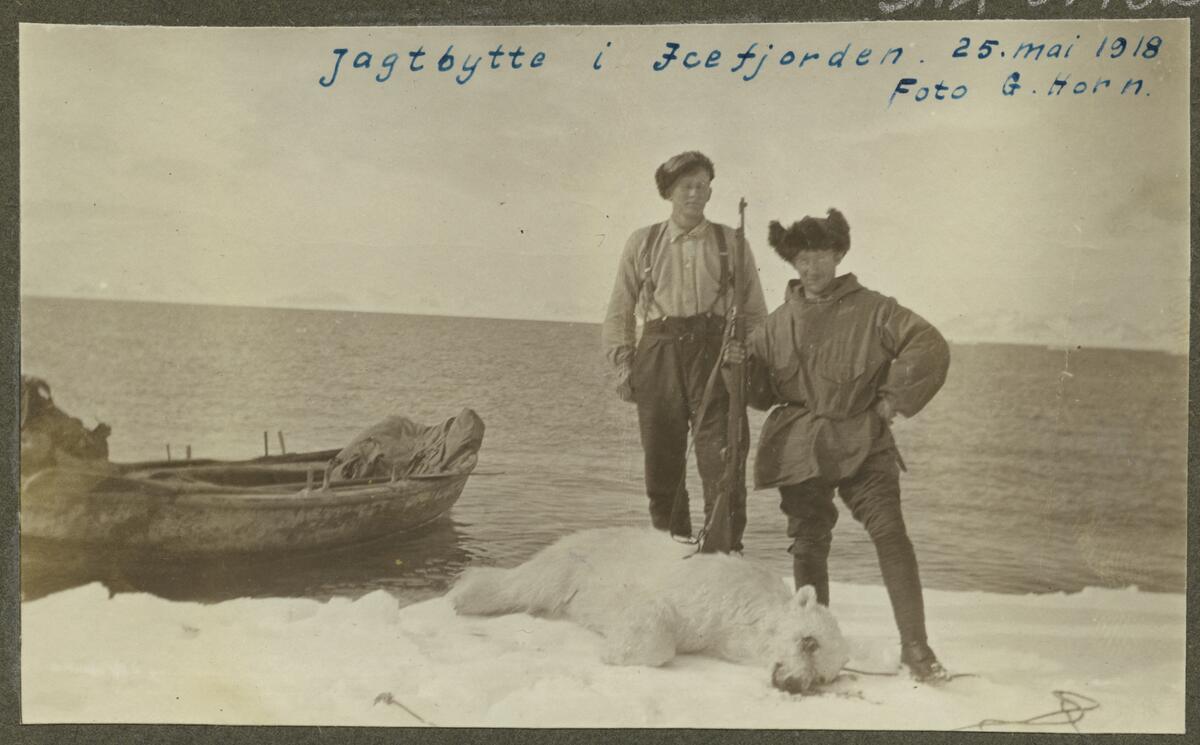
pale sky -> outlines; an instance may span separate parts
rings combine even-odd
[[[988,21],[614,27],[272,29],[21,26],[22,293],[26,294],[267,306],[274,305],[594,322],[602,320],[619,255],[630,232],[670,214],[654,188],[653,169],[676,152],[699,148],[717,164],[709,218],[734,225],[739,196],[748,199],[747,234],[771,308],[793,273],[764,242],[769,219],[787,223],[838,206],[851,223],[852,248],[842,268],[932,320],[953,338],[1186,349],[1188,305],[1188,43],[1186,21]],[[723,55],[716,69],[650,69],[669,41]],[[887,100],[898,79],[968,86],[959,101]],[[1096,59],[1101,38],[1163,38],[1156,58]],[[1019,41],[1075,43],[1070,58],[1012,62]],[[1065,73],[1073,83],[1108,78],[1114,87],[1096,94],[1041,96],[1050,81]],[[729,70],[752,41],[771,55],[752,81]],[[489,49],[525,49],[521,70],[487,69]],[[466,85],[453,82],[466,54],[485,57]],[[778,64],[785,50],[822,54],[803,68]],[[1006,76],[1016,69],[1031,94],[999,95]],[[339,46],[350,49],[331,88],[321,87]],[[388,81],[374,81],[389,51],[401,57]],[[453,42],[455,71],[436,72],[437,57]],[[1119,95],[1129,77],[1144,79],[1145,96]],[[846,68],[829,68],[827,56],[850,43]],[[984,38],[1001,40],[990,60],[973,58]],[[408,51],[425,48],[422,72],[408,71]],[[899,65],[877,64],[885,49],[904,47]],[[349,67],[360,49],[374,53],[370,70]],[[963,36],[973,40],[968,58],[950,57]],[[867,67],[852,62],[866,46],[875,50]],[[536,50],[547,54],[540,69],[527,67]],[[591,64],[603,48],[602,70]]]

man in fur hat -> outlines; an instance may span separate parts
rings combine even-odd
[[[636,403],[645,462],[645,481],[653,527],[689,537],[692,529],[684,481],[689,428],[693,434],[697,465],[702,481],[706,517],[717,499],[727,438],[729,397],[721,375],[716,376],[707,406],[700,410],[706,387],[720,355],[725,312],[730,306],[735,273],[740,273],[741,309],[748,332],[759,324],[767,311],[750,248],[741,252],[741,266],[733,266],[736,232],[729,227],[709,222],[704,214],[715,172],[711,159],[693,150],[674,156],[659,167],[654,176],[660,196],[672,206],[668,220],[635,231],[626,243],[619,265],[603,329],[604,350],[616,373],[616,389],[622,400]],[[734,550],[740,550],[745,523],[745,485],[742,477],[731,495],[731,522]],[[644,322],[641,338],[635,342],[636,318],[639,314]],[[738,456],[743,473],[747,447]],[[680,490],[679,508],[672,511]]]
[[[838,512],[833,500],[835,488],[855,519],[864,525],[873,541],[901,638],[901,661],[917,680],[942,680],[948,676],[927,642],[922,591],[916,558],[901,513],[899,473],[902,464],[889,426],[895,414],[912,417],[926,405],[944,384],[949,366],[949,347],[939,332],[925,320],[888,297],[862,287],[853,274],[836,275],[836,269],[850,248],[849,226],[840,212],[831,208],[826,218],[806,217],[785,230],[777,221],[769,224],[769,243],[800,275],[789,283],[785,304],[771,313],[745,347],[734,344],[726,356],[730,362],[742,362],[749,353],[749,403],[764,410],[774,406],[764,425],[755,460],[755,488],[779,488],[782,511],[787,515],[796,586],[813,585],[819,602],[829,605],[828,555]]]

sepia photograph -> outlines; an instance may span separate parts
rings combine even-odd
[[[19,28],[20,222],[20,717],[25,724],[163,724],[1184,734],[1186,717],[1191,31],[1189,19],[906,20],[899,11],[888,21],[610,25],[147,26],[22,23]]]

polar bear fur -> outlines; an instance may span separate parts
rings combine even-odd
[[[770,669],[774,686],[795,694],[834,679],[848,659],[848,648],[829,609],[817,603],[812,587],[803,587],[793,595],[778,576],[744,558],[720,554],[697,554],[695,547],[677,542],[662,533],[646,529],[612,528],[583,531],[564,537],[515,569],[468,568],[448,595],[458,614],[493,615],[522,612],[570,620],[603,635],[602,661],[617,665],[663,665],[679,653],[700,653],[740,663],[759,664]]]

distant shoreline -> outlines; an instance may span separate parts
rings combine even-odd
[[[22,293],[20,297],[22,305],[28,300],[41,301],[62,301],[175,306],[206,308],[222,308],[273,311],[297,311],[406,316],[422,318],[446,318],[495,322],[545,323],[600,327],[601,322],[525,317],[507,317],[424,313],[376,309],[361,309],[329,306],[220,304],[188,301],[178,301],[36,294]],[[1157,353],[1172,356],[1187,357],[1189,353],[1186,349],[1170,349],[1158,346],[1117,346],[1110,344],[1071,344],[1046,340],[1004,339],[957,337],[947,334],[947,338],[953,345],[968,346],[990,345],[999,346],[1038,347],[1053,351],[1087,350],[1102,351],[1124,351]]]

